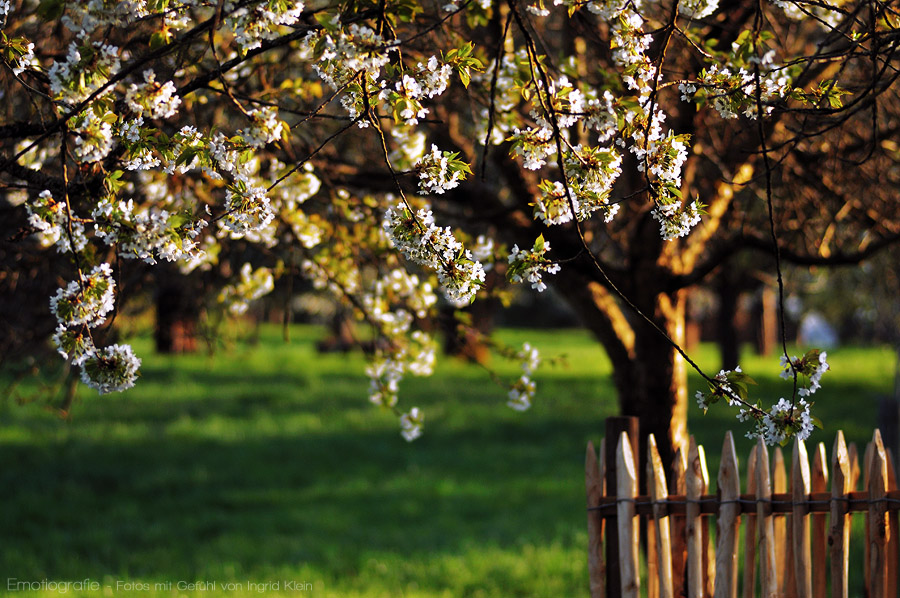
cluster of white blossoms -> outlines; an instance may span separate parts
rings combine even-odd
[[[339,253],[323,251],[317,253],[309,259],[304,259],[301,263],[301,271],[317,290],[326,290],[338,297],[344,297],[357,294],[362,286],[362,276],[356,263],[344,252]]]
[[[542,293],[547,287],[542,278],[543,274],[554,274],[560,271],[560,265],[545,258],[545,254],[550,250],[550,246],[541,235],[536,240],[531,250],[520,250],[518,245],[514,245],[508,259],[507,277],[512,283],[530,282],[533,288]]]
[[[460,0],[452,0],[442,5],[443,10],[447,12],[452,12],[460,9]],[[491,6],[493,0],[475,0],[474,4],[476,4],[483,10],[488,10]]]
[[[585,112],[587,99],[584,93],[569,80],[567,76],[563,75],[557,79],[550,82],[549,92],[554,100],[554,108],[558,129],[565,129],[573,126],[579,122]],[[538,112],[534,112],[532,116],[541,127],[551,126]]]
[[[384,79],[379,84],[381,88],[377,95],[377,99],[390,105],[396,121],[409,126],[418,124],[420,118],[424,118],[430,111],[422,105],[422,100],[436,97],[444,92],[448,87],[453,70],[450,64],[440,62],[436,56],[431,56],[425,63],[419,62],[415,68],[404,72],[394,84],[392,89]],[[349,103],[351,111],[356,111],[357,98],[350,98]]]
[[[729,406],[740,406],[741,402],[741,393],[738,387],[740,384],[748,379],[744,376],[740,366],[738,366],[733,370],[720,370],[718,374],[713,378],[714,382],[711,386],[709,393],[698,390],[695,395],[698,405],[705,413],[711,405],[724,398]]]
[[[275,217],[265,188],[254,184],[250,179],[242,174],[235,176],[234,183],[228,186],[225,205],[226,213],[221,221],[234,237],[241,237],[250,232],[262,229],[269,225]]]
[[[521,366],[523,373],[520,377],[512,386],[509,391],[507,405],[511,408],[517,411],[524,411],[529,409],[536,390],[536,386],[532,376],[540,364],[540,356],[538,350],[528,343],[524,343],[522,349],[516,354],[516,358],[521,361]]]
[[[598,136],[598,143],[606,143],[613,139],[619,132],[618,122],[619,118],[615,108],[615,98],[609,90],[605,90],[599,97],[595,92],[586,93],[585,112],[583,123],[585,128],[594,131]],[[626,112],[623,116],[623,121],[632,122],[634,114]]]
[[[585,220],[597,211],[601,211],[605,222],[610,222],[618,212],[620,206],[616,203],[610,204],[609,199],[613,186],[621,173],[622,158],[614,148],[595,148],[578,145],[565,154],[566,173],[576,210],[577,220]]]
[[[170,141],[170,152],[171,158],[165,160],[162,164],[163,171],[168,174],[184,174],[191,170],[200,166],[200,153],[209,144],[194,126],[186,125],[173,135]]]
[[[248,311],[250,303],[270,293],[274,288],[274,277],[270,268],[262,267],[254,269],[250,263],[245,263],[241,268],[238,282],[223,287],[218,296],[218,302],[224,305],[232,315],[242,315]]]
[[[750,54],[746,41],[742,45],[735,42],[732,48],[732,54],[737,62],[730,60],[723,65],[712,64],[701,72],[699,81],[695,83],[682,83],[679,87],[683,100],[705,100],[710,102],[722,118],[729,119],[737,118],[741,114],[750,119],[756,119],[758,115],[757,94],[766,114],[773,112],[772,103],[787,96],[792,91],[791,78],[787,68],[774,64],[775,50],[769,50],[760,57]],[[757,77],[754,64],[759,66],[759,86],[757,86]]]
[[[697,391],[695,395],[699,406],[705,411],[711,406],[724,398],[729,406],[738,407],[737,419],[742,422],[753,421],[753,429],[745,435],[752,439],[760,438],[768,444],[779,444],[792,437],[802,440],[807,439],[815,426],[807,400],[820,386],[821,377],[828,369],[825,353],[814,349],[802,356],[789,359],[785,356],[781,357],[782,378],[788,380],[799,378],[800,386],[797,390],[795,400],[781,399],[771,408],[765,411],[759,403],[753,404],[748,402],[748,386],[755,382],[738,367],[733,371],[720,371],[710,383],[708,391]]]
[[[418,407],[414,407],[408,412],[403,414],[400,418],[401,431],[403,438],[410,442],[421,436],[422,430],[422,426],[424,422],[424,414],[420,411]]]
[[[432,375],[436,359],[437,343],[430,335],[421,330],[413,329],[414,317],[424,318],[437,301],[430,284],[419,280],[417,276],[408,274],[404,269],[396,268],[377,279],[367,292],[363,293],[358,305],[367,321],[375,325],[384,342],[379,346],[365,371],[370,379],[369,400],[374,404],[391,409],[397,407],[399,384],[406,373],[416,376],[427,376]],[[403,427],[404,437],[412,441],[418,434],[408,437],[407,428]]]
[[[516,127],[509,139],[513,144],[511,152],[523,158],[523,167],[530,170],[538,170],[546,164],[548,157],[554,155],[556,151],[552,128],[548,127],[536,127],[523,130]]]
[[[392,337],[393,344],[388,351],[378,351],[365,370],[370,379],[369,399],[373,404],[396,411],[398,401],[399,383],[407,372],[415,376],[428,376],[432,374],[436,359],[437,343],[431,336],[420,330],[415,330],[409,335]],[[400,416],[401,435],[408,441],[412,441],[421,436],[424,415],[417,407],[413,407],[410,411]]]
[[[431,376],[436,362],[437,343],[432,336],[421,330],[413,330],[408,333],[395,333],[390,338],[393,346],[388,350],[379,350],[365,370],[370,379],[369,400],[374,404],[389,408],[395,407],[398,401],[399,383],[407,372],[415,376]]]
[[[454,305],[461,306],[470,303],[484,283],[485,273],[483,265],[474,258],[470,250],[464,249],[449,227],[442,228],[435,225],[433,213],[428,209],[420,209],[414,214],[403,204],[389,207],[386,211],[383,227],[394,246],[412,261],[436,272],[445,298]]]
[[[117,47],[98,41],[81,45],[75,40],[69,44],[64,60],[53,62],[48,72],[51,96],[64,107],[71,107],[83,101],[106,84],[111,76],[120,69],[119,51]]]
[[[442,194],[458,186],[460,181],[464,179],[471,171],[467,163],[456,159],[459,153],[440,151],[436,145],[432,145],[431,152],[424,155],[416,162],[414,169],[418,172],[419,180],[419,190],[424,194]]]
[[[134,353],[129,345],[112,344],[113,345],[88,352],[81,363],[81,381],[88,386],[95,389],[101,394],[123,391],[134,386],[141,365],[141,361]]]
[[[652,99],[662,77],[646,54],[653,36],[644,32],[639,3],[611,1],[588,3],[588,9],[607,20],[613,39],[611,43],[613,60],[621,70],[623,84],[636,93],[635,97],[618,99],[608,90],[578,89],[563,75],[545,85],[541,80],[533,80],[533,94],[542,94],[543,101],[535,101],[531,116],[535,124],[529,127],[514,126],[508,139],[511,143],[511,155],[523,158],[523,167],[533,170],[544,168],[562,146],[565,181],[543,180],[539,185],[541,196],[534,201],[534,217],[549,225],[562,225],[575,219],[584,220],[599,211],[608,223],[619,211],[618,203],[610,201],[610,194],[622,171],[622,158],[612,143],[629,151],[637,158],[637,169],[646,174],[654,203],[651,215],[660,222],[660,236],[668,241],[687,234],[700,220],[702,206],[698,201],[683,205],[681,200],[682,170],[689,153],[689,137],[664,130],[665,114]],[[568,140],[567,129],[576,125],[597,134],[597,145],[572,145]],[[539,267],[521,277],[542,288]],[[572,8],[571,2],[553,2]],[[557,131],[563,138],[562,142],[556,139]]]
[[[433,98],[442,94],[448,87],[453,70],[449,64],[439,62],[437,56],[432,56],[424,63],[418,62],[414,78],[404,75],[402,88],[412,97],[417,99],[426,97]]]
[[[122,161],[122,167],[131,171],[145,171],[153,169],[160,166],[162,162],[158,156],[148,147],[139,145],[135,145],[131,148],[126,150],[128,157]],[[135,126],[140,128],[140,123]]]
[[[615,17],[624,11],[629,4],[633,5],[635,10],[640,10],[642,4],[640,0],[629,2],[629,0],[589,0],[587,3],[587,8],[590,12],[599,15],[604,21],[610,21]]]
[[[175,225],[182,219],[164,209],[154,206],[138,208],[130,198],[128,201],[105,198],[99,201],[92,213],[95,223],[95,236],[107,244],[116,246],[121,257],[128,259],[138,259],[152,265],[157,263],[157,258],[163,259],[169,262],[181,261],[186,262],[197,258],[200,251],[196,238],[207,223],[203,218],[186,226]]]
[[[280,216],[281,220],[290,227],[293,234],[303,247],[310,249],[318,245],[322,242],[325,232],[322,225],[322,219],[317,215],[309,215],[303,210],[302,205],[305,201],[316,194],[321,187],[321,181],[313,172],[313,167],[310,163],[306,163],[303,168],[283,180],[281,184],[270,191],[270,199],[273,211]],[[278,160],[272,160],[268,173],[260,173],[268,180],[276,180],[286,166]],[[268,245],[269,241],[277,239],[273,233],[264,243]],[[270,226],[274,228],[274,221]]]
[[[679,13],[689,18],[696,19],[702,19],[712,15],[718,8],[719,0],[681,0],[678,4]]]
[[[357,120],[358,127],[365,128],[369,123],[365,116],[367,108],[376,112],[379,105],[386,104],[396,124],[415,125],[430,112],[422,101],[440,96],[448,87],[455,68],[467,77],[469,67],[478,61],[470,56],[471,47],[450,51],[442,60],[433,55],[423,62],[418,62],[414,68],[404,68],[398,59],[388,68],[383,68],[392,61],[391,56],[398,56],[397,43],[388,41],[369,27],[354,22],[344,30],[337,21],[325,22],[322,30],[309,32],[303,40],[302,58],[313,61],[313,67],[320,77],[334,89],[343,91],[340,102],[351,118]]]
[[[243,129],[238,132],[246,143],[253,148],[260,148],[281,138],[286,130],[287,126],[285,122],[278,118],[278,110],[273,106],[264,106],[247,112],[251,120],[251,126],[247,129]]]
[[[40,64],[34,53],[34,43],[29,41],[25,38],[7,38],[2,39],[2,52],[0,52],[0,58],[6,61],[15,76],[20,75],[28,69],[40,69]],[[2,31],[5,20],[5,14],[2,9],[4,3],[0,1],[0,31]],[[9,0],[2,0],[6,2]]]
[[[111,111],[99,116],[94,109],[86,109],[70,121],[70,129],[76,135],[73,152],[78,161],[85,163],[98,162],[107,156],[113,148],[114,142],[114,131],[113,124],[117,118]]]
[[[614,37],[612,58],[624,71],[623,80],[629,88],[636,91],[643,96],[649,95],[652,91],[657,69],[646,54],[652,40],[652,36],[643,32],[643,19],[635,9],[628,6],[610,20],[611,33]]]
[[[138,116],[146,116],[152,119],[169,119],[176,115],[181,100],[172,81],[168,81],[162,84],[156,81],[156,75],[151,69],[143,71],[143,83],[131,85],[126,93],[125,100],[127,106]]]
[[[681,200],[665,204],[656,204],[651,212],[652,218],[660,222],[660,235],[666,241],[685,236],[701,221],[702,206],[696,200],[683,207]]]
[[[783,369],[780,375],[782,379],[789,380],[793,379],[795,374],[806,378],[807,384],[798,390],[799,396],[806,397],[815,393],[821,386],[820,382],[822,376],[829,368],[826,351],[811,350],[802,357],[793,356],[789,360],[786,355],[781,355],[780,364]]]
[[[437,299],[429,282],[420,280],[417,275],[408,273],[404,268],[395,268],[377,280],[373,286],[372,291],[364,296],[363,301],[367,314],[373,316],[380,321],[385,314],[391,313],[391,305],[400,304],[410,310],[419,318],[426,318],[429,309],[436,305]],[[393,321],[397,316],[390,316]]]
[[[115,283],[110,266],[104,263],[96,267],[82,279],[69,282],[65,288],[59,288],[50,301],[50,308],[60,324],[70,327],[86,326],[93,328],[102,324],[106,319],[107,314],[113,310],[115,297]]]
[[[403,125],[394,125],[389,132],[394,142],[394,146],[389,155],[390,163],[398,170],[410,170],[422,158],[426,150],[426,136],[424,132],[411,126]]]
[[[115,283],[110,265],[105,263],[95,267],[87,274],[59,289],[50,301],[50,309],[57,319],[58,327],[52,339],[61,355],[80,368],[82,381],[102,394],[129,388],[134,384],[140,364],[129,346],[115,345],[99,349],[95,347],[90,330],[103,324],[115,306]]]
[[[277,38],[283,27],[295,25],[304,11],[304,2],[289,0],[265,0],[253,3],[245,3],[232,0],[226,0],[222,8],[228,16],[224,21],[234,33],[235,41],[243,53],[261,46],[263,41]]]
[[[846,16],[846,9],[842,9],[846,2],[841,0],[834,2],[820,2],[785,0],[772,0],[772,3],[782,9],[788,18],[798,21],[812,21],[831,28],[837,27]]]
[[[403,362],[382,356],[378,357],[366,366],[366,374],[370,379],[369,400],[374,404],[388,408],[392,408],[396,405],[398,400],[399,384],[404,374]]]
[[[64,26],[71,31],[77,33],[90,33],[101,27],[125,27],[133,24],[139,19],[148,15],[149,11],[146,0],[83,0],[83,1],[67,4],[65,13],[61,19]]]
[[[84,249],[88,241],[83,223],[79,220],[70,217],[69,211],[64,203],[54,200],[49,190],[43,190],[35,201],[26,204],[26,208],[29,214],[29,223],[34,229],[39,243],[46,248],[56,244],[58,252],[71,252],[74,244],[74,251],[79,252]]]
[[[681,174],[683,165],[688,155],[687,137],[675,135],[671,130],[663,136],[660,124],[664,119],[664,115],[658,111],[646,138],[642,133],[639,137],[642,144],[632,146],[632,153],[639,158],[638,171],[645,172],[645,164],[649,164],[649,172],[654,178],[658,185],[669,185],[679,189],[682,183]]]
[[[536,199],[534,205],[534,217],[538,218],[546,224],[551,225],[565,224],[573,219],[573,206],[576,211],[579,209],[578,200],[573,197],[570,201],[563,183],[557,181],[553,182],[544,180],[539,184],[541,196]]]
[[[315,60],[314,68],[320,77],[334,89],[341,89],[358,77],[366,86],[368,81],[377,81],[381,79],[381,70],[390,60],[383,38],[372,29],[364,25],[353,23],[345,30],[339,28],[338,22],[319,31],[310,31],[303,40],[304,50],[303,54]],[[363,88],[358,85],[350,87],[341,101],[353,119],[363,114]],[[372,95],[376,96],[382,90],[378,87]],[[361,126],[365,126],[365,121],[360,121]]]
[[[246,178],[242,183],[249,183],[247,179],[251,169],[246,160],[242,160],[240,149],[233,141],[221,132],[217,132],[208,139],[201,138],[201,149],[208,148],[208,161],[201,166],[202,171],[213,179],[222,179],[226,177],[242,176]],[[203,152],[199,156],[206,157]]]
[[[812,432],[815,426],[810,411],[810,406],[803,397],[794,403],[782,397],[769,411],[760,416],[752,416],[749,410],[742,409],[737,417],[742,422],[754,418],[756,423],[754,429],[745,435],[751,439],[759,438],[769,445],[781,444],[790,437],[795,437],[800,440],[806,440]]]

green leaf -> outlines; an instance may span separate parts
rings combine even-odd
[[[176,166],[190,164],[197,155],[198,155],[199,151],[197,148],[188,147],[179,155],[176,161]]]
[[[314,17],[320,26],[322,26],[327,32],[334,33],[339,28],[339,24],[335,24],[334,21],[335,13],[328,11],[323,11],[315,14]]]
[[[156,49],[162,47],[166,45],[170,42],[172,38],[172,34],[168,29],[164,29],[164,30],[153,33],[150,38],[149,45],[150,49]]]
[[[183,214],[176,213],[169,216],[167,222],[168,226],[172,228],[178,228],[186,224],[189,220],[187,216]]]
[[[470,81],[470,75],[468,67],[461,67],[458,74],[461,82],[465,88],[468,88]]]
[[[746,373],[733,371],[727,374],[726,377],[729,383],[739,383],[747,385],[755,385],[757,384],[753,378]]]

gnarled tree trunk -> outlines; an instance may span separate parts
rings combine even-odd
[[[612,362],[614,383],[617,390],[621,415],[637,416],[640,421],[642,458],[646,449],[646,435],[654,433],[664,462],[670,463],[677,447],[686,447],[688,442],[687,419],[687,380],[686,363],[668,339],[683,347],[685,339],[685,318],[686,296],[684,290],[668,293],[648,288],[632,299],[653,322],[655,327],[636,314],[624,311],[612,293],[596,281],[586,281],[577,275],[559,276],[555,284],[581,317],[585,325],[604,346]]]

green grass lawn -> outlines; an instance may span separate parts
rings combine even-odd
[[[505,394],[480,368],[443,359],[434,378],[404,380],[401,407],[417,405],[426,411],[425,436],[410,445],[401,439],[396,418],[369,405],[361,355],[317,355],[313,347],[322,331],[298,326],[285,346],[277,328],[263,328],[259,345],[240,344],[215,356],[155,357],[146,338],[134,343],[144,361],[139,386],[125,393],[100,397],[83,388],[69,421],[62,421],[39,401],[20,406],[7,398],[0,405],[0,596],[60,596],[59,588],[19,592],[9,583],[92,580],[100,590],[66,592],[72,596],[159,596],[572,597],[587,596],[583,463],[585,443],[602,437],[603,419],[616,411],[607,358],[583,332],[504,332],[504,339],[514,344],[529,339],[546,355],[567,354],[567,365],[540,371],[539,396],[530,412],[516,413],[505,406]],[[816,411],[827,427],[813,438],[831,447],[834,430],[843,427],[850,441],[865,442],[877,420],[877,399],[892,389],[893,356],[890,350],[844,348],[829,354],[832,367],[816,397]],[[707,449],[713,479],[724,430],[740,426],[726,407],[704,416],[694,407],[690,427]],[[777,360],[748,357],[743,369],[758,379],[760,397],[781,397]],[[700,361],[715,372],[717,360],[712,350],[701,348]],[[519,366],[497,362],[500,373],[513,379]],[[740,441],[739,455],[747,457],[750,442]],[[179,582],[208,584],[179,588]],[[692,377],[692,392],[701,385]]]

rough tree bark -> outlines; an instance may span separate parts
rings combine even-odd
[[[685,361],[661,331],[680,346],[684,346],[686,294],[684,290],[667,293],[649,287],[631,300],[651,307],[642,310],[656,326],[652,325],[633,313],[624,312],[615,296],[599,282],[586,280],[574,274],[559,277],[555,285],[580,316],[584,325],[604,347],[613,365],[613,379],[617,392],[620,414],[639,417],[642,438],[653,432],[664,462],[670,462],[677,447],[688,445],[687,419],[687,373]],[[641,443],[642,459],[645,444]]]

